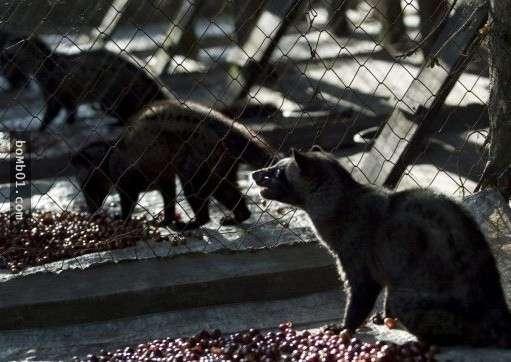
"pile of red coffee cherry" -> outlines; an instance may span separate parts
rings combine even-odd
[[[248,362],[263,361],[301,361],[305,362],[362,361],[368,362],[379,361],[434,361],[436,348],[417,342],[409,342],[401,345],[385,342],[367,343],[352,337],[331,327],[325,327],[319,332],[297,331],[290,322],[280,324],[277,331],[262,332],[256,329],[250,329],[244,332],[224,335],[219,330],[203,331],[191,337],[174,339],[170,338],[158,339],[131,347],[127,347],[109,352],[103,350],[96,354],[90,354],[84,360],[89,362],[110,361],[173,361],[177,362],[192,361],[208,362],[213,361],[244,361]],[[77,356],[74,360],[81,360]]]
[[[113,219],[105,214],[89,215],[84,213],[64,212],[37,212],[30,214],[25,214],[21,219],[17,219],[13,213],[0,213],[0,268],[8,269],[13,272],[17,272],[29,266],[41,265],[50,262],[79,256],[84,254],[134,246],[138,242],[144,240],[153,240],[160,241],[164,240],[157,228],[153,227],[145,220],[141,219],[123,220]]]

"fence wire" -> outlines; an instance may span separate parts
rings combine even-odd
[[[391,114],[400,108],[418,111],[407,90],[418,77],[428,56],[435,50],[435,38],[453,17],[453,3],[446,0],[426,1],[271,0],[218,2],[205,0],[159,1],[107,0],[93,3],[78,1],[8,2],[1,5],[2,89],[0,95],[2,134],[1,184],[3,241],[0,257],[1,267],[17,273],[34,266],[56,270],[80,263],[87,253],[100,252],[101,258],[115,259],[119,250],[139,258],[224,249],[242,250],[315,240],[303,212],[287,206],[262,200],[249,175],[251,169],[263,166],[265,159],[249,160],[250,147],[237,137],[256,139],[267,149],[268,160],[288,154],[292,147],[306,150],[315,143],[334,153],[345,167],[364,176],[361,159],[367,155]],[[417,149],[395,187],[399,190],[410,187],[432,187],[457,199],[471,195],[485,163],[483,145],[487,133],[488,55],[484,47],[478,47],[436,114],[434,132],[413,144]],[[16,185],[11,172],[17,147],[30,167],[29,189],[23,198],[32,213],[16,221],[11,213]],[[437,94],[429,79],[421,79],[424,92],[433,100]],[[461,56],[464,50],[455,41],[445,45]],[[181,230],[187,221],[197,221],[195,230]],[[397,129],[392,131],[403,143],[411,141]],[[233,154],[229,142],[240,148]],[[176,211],[170,206],[175,198]]]

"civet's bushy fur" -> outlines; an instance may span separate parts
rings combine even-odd
[[[372,309],[378,294],[385,288],[385,312],[399,319],[407,329],[424,341],[441,345],[464,344],[476,346],[504,346],[510,343],[511,318],[505,301],[495,260],[479,227],[467,212],[457,203],[439,194],[419,189],[397,192],[362,185],[356,182],[334,157],[316,146],[307,153],[295,152],[292,157],[282,159],[273,166],[253,173],[253,179],[262,188],[261,195],[268,199],[284,202],[304,209],[308,214],[321,242],[335,258],[348,296],[343,327],[353,331],[364,323]]]
[[[28,85],[29,81],[29,76],[25,74],[20,70],[16,67],[9,66],[6,64],[0,64],[0,70],[1,74],[5,77],[9,84],[9,90],[18,90]],[[14,34],[4,31],[0,30],[0,50],[11,45],[19,40]]]
[[[231,210],[234,216],[223,218],[223,224],[239,223],[247,219],[250,215],[246,202],[237,185],[237,173],[240,162],[244,162],[256,168],[269,165],[276,153],[264,140],[240,124],[218,112],[194,103],[183,104],[170,100],[151,104],[148,109],[136,115],[129,122],[121,139],[113,149],[110,144],[102,142],[92,144],[82,149],[73,159],[73,163],[79,170],[78,177],[91,212],[97,210],[103,202],[113,184],[120,194],[123,218],[129,218],[138,198],[139,193],[148,189],[157,189],[161,191],[165,204],[165,221],[171,223],[178,229],[190,229],[198,227],[209,221],[209,205],[211,196]],[[184,194],[195,215],[195,219],[187,224],[179,223],[174,221],[175,195],[175,176],[180,178]]]
[[[71,123],[75,121],[76,108],[82,103],[98,103],[102,111],[124,123],[130,117],[150,102],[170,98],[170,93],[142,67],[133,60],[133,56],[125,54],[116,54],[105,49],[82,51],[76,54],[65,54],[56,52],[51,49],[40,39],[34,36],[24,38],[12,39],[1,54],[1,61],[4,72],[10,73],[17,72],[26,75],[32,75],[38,83],[45,98],[46,108],[42,122],[41,129],[45,129],[63,108],[67,111],[67,122]]]

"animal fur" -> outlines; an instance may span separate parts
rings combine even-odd
[[[2,64],[1,71],[3,76],[5,77],[9,84],[10,90],[20,89],[25,86],[29,84],[29,77],[19,70],[18,68]],[[10,44],[17,41],[17,38],[13,34],[4,31],[0,31],[0,48],[2,49]]]
[[[385,313],[398,318],[407,329],[423,341],[440,345],[465,344],[475,346],[511,346],[511,317],[504,296],[496,263],[486,240],[475,221],[461,205],[442,195],[421,189],[394,192],[357,183],[332,155],[315,146],[308,153],[294,152],[293,156],[281,160],[273,166],[253,173],[253,179],[262,188],[261,195],[267,199],[279,201],[302,208],[308,213],[320,241],[335,259],[347,294],[347,303],[342,327],[352,331],[361,326],[369,315],[380,292],[385,289]]]
[[[123,123],[150,102],[170,98],[170,93],[165,90],[160,83],[149,75],[144,69],[133,61],[132,56],[117,54],[103,49],[81,52],[77,54],[66,54],[58,53],[49,48],[42,40],[34,36],[20,39],[12,40],[10,45],[3,50],[1,56],[2,63],[7,73],[20,72],[26,75],[32,75],[40,86],[46,103],[46,111],[40,129],[44,130],[63,108],[67,111],[67,123],[73,123],[75,119],[76,109],[80,103],[98,103],[102,111]]]
[[[141,112],[129,121],[121,138],[113,148],[107,143],[97,142],[82,149],[73,159],[73,163],[78,169],[79,180],[91,212],[95,212],[102,204],[113,184],[121,196],[122,217],[129,219],[141,191],[157,188],[163,195],[165,206],[165,222],[170,223],[178,230],[197,228],[209,221],[209,199],[213,197],[231,211],[233,215],[223,219],[222,224],[237,224],[247,219],[250,215],[246,202],[237,185],[237,172],[239,164],[243,162],[258,168],[269,164],[276,154],[267,143],[240,124],[211,109],[192,103],[183,104],[171,100],[152,104],[147,110]],[[174,219],[175,201],[175,176],[180,178],[184,194],[196,217],[188,223],[181,223]]]

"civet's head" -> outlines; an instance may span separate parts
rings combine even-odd
[[[108,195],[113,184],[109,171],[109,156],[111,152],[111,144],[107,142],[94,142],[80,149],[71,159],[71,164],[76,168],[76,177],[87,204],[88,209],[90,213],[95,213],[102,205],[105,199]]]
[[[311,201],[321,201],[318,197],[324,198],[328,192],[335,192],[338,188],[342,188],[344,184],[354,182],[350,175],[339,163],[333,155],[322,150],[319,146],[315,145],[307,152],[303,152],[292,150],[290,157],[284,158],[279,161],[273,166],[256,171],[251,175],[256,184],[262,188],[260,194],[264,198],[281,202],[303,208]]]
[[[0,52],[0,63],[4,74],[8,74],[14,70],[20,71],[26,75],[32,74],[45,66],[41,63],[42,59],[46,59],[51,53],[51,49],[42,41],[36,37],[32,36],[22,38],[13,38],[8,41]]]

